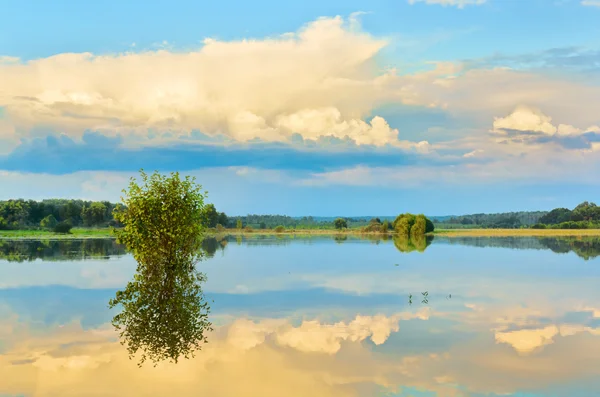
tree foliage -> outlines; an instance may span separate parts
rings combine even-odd
[[[572,210],[565,208],[556,208],[540,218],[539,223],[533,226],[536,228],[549,228],[572,229],[577,229],[600,228],[600,206],[598,206],[594,203],[585,201],[577,206]]]
[[[168,177],[155,173],[150,176],[141,171],[142,185],[132,178],[122,207],[114,211],[115,218],[123,225],[123,229],[112,229],[119,243],[124,244],[133,255],[138,264],[136,274],[123,291],[118,291],[115,298],[109,302],[109,307],[122,306],[122,311],[113,318],[113,324],[120,333],[122,343],[126,344],[131,357],[142,350],[140,365],[147,359],[157,362],[167,359],[177,362],[180,357],[188,358],[206,342],[205,332],[212,329],[208,318],[209,306],[204,300],[201,284],[205,281],[205,276],[195,269],[195,265],[202,257],[202,246],[204,226],[204,195],[194,179],[187,177],[182,181],[177,172]]]
[[[76,200],[56,199],[51,199],[40,201],[18,199],[16,200],[0,201],[0,230],[5,229],[33,229],[41,227],[46,228],[52,228],[46,223],[42,224],[43,220],[51,216],[58,222],[68,222],[73,226],[106,226],[112,224],[117,225],[112,215],[112,211],[116,204],[104,201],[100,202]]]
[[[55,215],[50,214],[40,221],[40,226],[44,228],[53,229],[58,223],[58,222],[54,216]]]
[[[341,218],[337,218],[334,222],[334,227],[339,230],[343,229],[348,227],[347,222],[345,219]]]
[[[72,225],[68,222],[62,222],[58,223],[54,226],[53,231],[56,233],[65,234],[69,234],[72,228]]]
[[[501,213],[491,214],[485,214],[481,213],[468,215],[456,216],[433,219],[436,227],[444,229],[461,227],[466,228],[517,228],[523,226],[529,226],[539,222],[540,218],[547,214],[547,212],[541,211],[535,211],[531,212],[524,211],[520,212]]]

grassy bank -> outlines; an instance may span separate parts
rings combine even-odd
[[[504,237],[567,236],[600,236],[600,229],[454,229],[450,230],[435,230],[434,235],[450,237]],[[0,239],[74,239],[97,238],[113,238],[109,228],[73,228],[70,234],[60,234],[43,230],[8,230],[0,231]],[[227,229],[220,234],[215,230],[209,230],[208,235],[223,234],[235,236],[242,235],[249,236],[253,235],[262,236],[307,235],[383,235],[379,232],[364,232],[360,228],[346,229],[341,231],[330,229],[298,229],[279,232],[269,229],[248,231],[235,229]]]
[[[70,234],[60,234],[44,230],[0,230],[0,239],[71,239],[94,238],[113,238],[109,228],[73,228]],[[304,229],[286,230],[279,232],[269,229],[261,229],[249,231],[234,229],[227,229],[220,233],[212,229],[208,231],[208,235],[223,234],[235,236],[240,235],[342,235],[382,235],[378,232],[363,232],[360,228],[354,229],[345,229],[341,231],[332,229]]]
[[[436,230],[434,234],[437,235],[449,237],[545,237],[576,236],[600,236],[600,229],[454,229],[452,230]]]
[[[71,239],[94,238],[110,238],[111,236],[110,229],[106,228],[97,229],[83,228],[73,228],[70,234],[60,234],[45,230],[0,230],[0,239]]]

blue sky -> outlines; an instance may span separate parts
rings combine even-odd
[[[600,190],[596,176],[600,167],[600,8],[594,1],[564,0],[406,0],[370,2],[352,0],[287,4],[273,1],[203,3],[180,1],[78,3],[67,1],[4,2],[0,31],[0,199],[62,197],[118,200],[122,188],[138,169],[182,172],[197,176],[218,208],[232,214],[276,212],[294,215],[333,215],[392,214],[410,210],[434,215],[572,207],[583,200],[595,200]]]

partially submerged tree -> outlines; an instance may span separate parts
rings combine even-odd
[[[177,362],[180,357],[188,358],[206,342],[205,332],[212,329],[208,318],[209,306],[204,300],[201,283],[205,281],[205,275],[196,270],[195,265],[203,256],[202,246],[205,216],[203,211],[205,194],[192,178],[186,177],[183,181],[176,172],[169,177],[155,173],[149,176],[141,170],[142,185],[132,178],[122,206],[114,210],[114,218],[123,225],[123,229],[112,229],[118,242],[126,246],[138,263],[136,274],[123,291],[118,291],[115,298],[110,300],[109,307],[122,306],[123,310],[113,318],[113,324],[120,333],[122,343],[126,344],[131,358],[142,349],[140,365],[147,359],[156,362],[167,359]]]

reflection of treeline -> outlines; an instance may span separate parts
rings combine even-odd
[[[440,243],[471,246],[485,248],[492,247],[518,249],[550,250],[556,253],[564,253],[573,252],[580,257],[586,260],[600,256],[600,237],[579,237],[575,236],[563,237],[441,237],[437,236],[436,241]]]
[[[121,256],[127,253],[125,247],[119,244],[113,239],[87,239],[83,240],[0,240],[0,259],[15,262],[20,262],[33,261],[37,259],[42,259],[46,261],[61,261],[95,259],[107,259],[112,256]],[[203,240],[201,248],[205,255],[210,258],[214,256],[217,251],[223,251],[228,242],[228,238],[208,236]]]
[[[39,259],[43,259],[49,261],[57,261],[91,259],[106,259],[111,256],[117,256],[124,255],[126,252],[124,247],[109,239],[87,239],[85,240],[22,240],[4,241],[0,240],[0,259],[17,262],[32,261]]]

